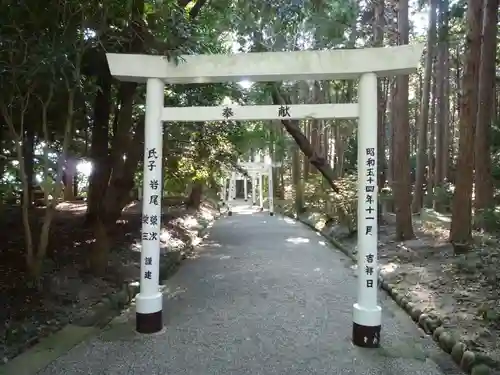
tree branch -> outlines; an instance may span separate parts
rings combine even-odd
[[[189,13],[189,16],[192,20],[196,18],[199,14],[203,6],[207,4],[208,2],[208,0],[198,0],[192,8]]]
[[[339,192],[339,188],[335,183],[335,174],[332,168],[328,164],[325,158],[318,154],[307,138],[302,132],[298,124],[298,121],[293,121],[282,119],[281,122],[287,131],[292,137],[312,165],[317,168],[330,185],[335,193]],[[287,105],[290,100],[286,101],[279,91],[275,84],[271,84],[271,95],[274,105]]]

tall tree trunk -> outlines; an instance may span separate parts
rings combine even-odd
[[[326,121],[325,126],[323,132],[323,152],[324,156],[329,164],[330,164],[330,158],[329,160],[330,150],[330,144],[331,124],[327,122]]]
[[[338,175],[337,176],[341,179],[344,175],[344,165],[345,157],[346,141],[344,137],[343,138],[343,133],[341,128],[340,125],[335,126],[337,130],[336,141],[336,166]]]
[[[427,152],[428,152],[427,143],[429,116],[429,103],[431,87],[431,80],[436,38],[436,14],[437,0],[429,0],[429,18],[428,37],[427,52],[423,82],[423,86],[420,105],[421,105],[420,115],[418,119],[418,147],[417,160],[415,190],[412,206],[412,211],[418,214],[423,206],[423,201],[424,191],[423,187],[425,179],[426,169],[429,163]]]
[[[436,97],[437,87],[436,76],[435,71],[431,78],[430,114],[429,123],[430,134],[429,135],[429,149],[428,160],[429,166],[427,172],[427,184],[428,204],[432,206],[434,200],[435,190],[435,166],[436,162],[435,151],[435,134],[436,126],[435,128],[436,114]],[[437,65],[435,57],[433,60],[433,66]],[[433,71],[435,69],[430,69]]]
[[[410,142],[409,125],[409,105],[408,101],[409,85],[409,76],[397,76],[396,81],[397,92],[396,93],[396,120],[394,126],[394,156],[397,161],[394,165],[394,191],[396,214],[396,238],[403,241],[414,238],[412,225],[411,202],[410,167],[409,152]],[[400,40],[400,44],[408,44],[409,31],[408,10],[408,0],[402,0],[399,2],[398,17],[398,29]]]
[[[66,161],[65,168],[63,175],[64,191],[63,193],[64,197],[64,201],[71,201],[75,200],[74,187],[74,182],[76,175],[77,171],[76,169],[77,159],[70,156],[68,156]]]
[[[108,177],[102,174],[104,191],[98,198],[99,202],[95,204],[98,208],[97,217],[91,215],[96,240],[90,253],[89,262],[92,269],[96,274],[105,274],[108,256],[116,223],[126,202],[130,197],[129,192],[134,187],[133,177],[138,161],[138,154],[142,153],[143,149],[137,141],[144,137],[143,130],[143,123],[135,129],[134,142],[130,137],[133,121],[133,106],[137,83],[133,82],[121,82],[119,91],[120,109],[118,115],[118,125],[112,140],[111,151],[107,159],[109,168],[102,171],[107,173]],[[139,53],[143,51],[144,8],[145,4],[144,0],[133,0],[131,5],[130,20],[130,29],[131,39],[127,50],[132,53]],[[125,153],[127,158],[123,160]],[[104,143],[102,147],[104,152]]]
[[[29,199],[27,203],[28,207],[32,207],[34,196],[33,192],[34,182],[34,154],[35,134],[35,130],[33,126],[26,126],[26,130],[24,132],[23,143],[22,147],[23,151],[24,169],[26,174],[28,194]]]
[[[387,180],[389,185],[393,190],[395,155],[395,141],[394,137],[395,129],[397,100],[396,99],[396,85],[394,81],[389,83],[390,86],[388,95],[389,109],[390,107],[389,116],[389,121],[387,135],[387,140],[389,155],[389,160],[387,170]]]
[[[383,143],[381,146],[384,151],[384,165],[383,176],[380,177],[383,183],[381,186],[388,186],[388,161],[387,157],[388,143],[388,138],[389,128],[387,124],[387,111],[389,99],[390,81],[388,78],[386,78],[380,82],[382,83],[381,90],[382,100],[380,104],[382,108],[379,113],[381,117],[382,126],[383,128],[379,131],[383,134],[379,134],[379,137],[382,139]]]
[[[109,125],[111,105],[111,77],[108,72],[103,72],[97,79],[97,91],[94,103],[94,112],[93,116],[90,155],[92,163],[92,168],[89,180],[89,188],[87,212],[87,218],[92,224],[97,217],[100,209],[100,205],[102,197],[105,193],[109,177],[110,170],[108,150],[109,136]]]
[[[385,110],[384,96],[381,85],[381,80],[380,77],[377,81],[377,99],[378,103],[377,112],[377,135],[378,153],[377,157],[378,183],[379,188],[383,187],[386,181],[386,165],[385,132],[384,116]],[[384,39],[385,13],[385,0],[378,0],[373,3],[374,12],[373,35],[373,47],[382,47]]]
[[[306,182],[309,178],[310,168],[310,164],[308,159],[304,154],[303,159],[304,179]],[[305,120],[303,124],[304,124],[304,135],[308,141],[310,139],[311,129],[310,121],[309,120]]]
[[[457,43],[456,53],[455,68],[456,75],[455,77],[457,86],[456,89],[457,116],[460,118],[461,110],[461,106],[462,84],[462,73],[463,75],[461,64],[461,52],[460,45],[461,44]],[[458,146],[457,149],[458,151]]]
[[[445,152],[446,152],[443,168],[446,181],[450,181],[451,174],[453,169],[454,155],[452,151],[453,147],[453,139],[454,127],[450,119],[450,111],[452,99],[451,98],[451,84],[450,80],[451,78],[451,74],[450,67],[451,69],[450,58],[450,52],[449,47],[446,49],[445,64],[445,98],[446,96],[445,105],[444,121],[445,127],[444,140],[445,148]]]
[[[394,170],[395,159],[394,156],[394,135],[396,116],[396,107],[395,100],[396,88],[395,79],[388,79],[387,96],[387,106],[390,110],[388,116],[388,123],[386,135],[389,158],[387,168],[387,178],[388,186],[393,190]],[[395,4],[392,0],[389,7],[388,5],[389,23],[386,27],[394,32],[388,34],[388,41],[391,46],[398,44],[398,37],[397,8]],[[390,211],[392,212],[394,208],[389,207]],[[393,206],[394,201],[392,201]]]
[[[203,183],[201,180],[197,180],[192,183],[192,184],[190,193],[186,203],[187,207],[194,209],[198,209],[200,206],[202,201],[203,191]]]
[[[416,105],[412,105],[413,115],[413,123],[411,127],[411,145],[410,149],[412,155],[416,155],[418,151],[418,136],[419,132],[418,128],[419,120],[421,114],[419,105],[415,104]],[[415,102],[420,103],[422,99],[423,83],[424,78],[421,72],[417,72],[417,83],[416,98]],[[416,182],[413,179],[412,183]]]
[[[438,32],[438,52],[436,72],[437,80],[437,105],[436,128],[436,153],[435,178],[436,188],[442,187],[445,179],[445,172],[443,168],[447,162],[447,146],[444,144],[445,140],[445,122],[447,106],[446,105],[446,72],[445,70],[447,66],[446,61],[448,45],[447,41],[448,35],[447,24],[448,14],[448,0],[440,0],[438,13],[439,13],[438,21],[440,26]],[[435,201],[435,210],[441,210],[439,203]]]
[[[452,217],[450,235],[450,241],[453,245],[456,253],[460,253],[468,251],[472,237],[471,229],[472,219],[472,194],[474,159],[474,148],[476,127],[479,68],[481,53],[482,14],[483,6],[482,1],[468,0],[465,58],[465,62],[462,87],[463,91],[461,104],[459,132],[459,150],[457,164],[456,182],[452,205]]]
[[[497,41],[497,28],[499,0],[486,0],[483,23],[483,41],[481,53],[481,61],[479,69],[478,109],[475,145],[475,208],[477,213],[486,208],[491,207],[493,200],[493,184],[491,172],[491,156],[490,149],[491,127],[495,90],[495,74],[496,66],[495,62]],[[486,227],[484,221],[480,226],[485,229],[491,229]]]
[[[78,174],[77,170],[73,179],[73,183],[72,187],[73,191],[73,195],[75,198],[78,197],[79,185]]]
[[[304,209],[303,192],[303,188],[301,172],[300,154],[300,150],[297,144],[294,143],[292,146],[292,179],[294,187],[294,204],[296,213],[298,214],[302,213]]]
[[[310,122],[310,141],[311,145],[315,151],[319,156],[322,156],[322,153],[319,147],[320,143],[320,133],[321,121],[313,118]],[[319,104],[320,102],[321,92],[320,81],[314,81],[312,87],[312,100],[313,104]],[[311,175],[317,175],[318,171],[313,165],[310,170]]]

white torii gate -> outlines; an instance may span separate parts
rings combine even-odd
[[[177,65],[162,56],[127,54],[106,54],[111,74],[118,80],[147,83],[146,98],[142,242],[140,292],[136,298],[136,330],[142,333],[154,333],[163,329],[162,314],[163,295],[159,290],[159,268],[160,248],[159,237],[161,222],[161,188],[162,172],[161,168],[163,135],[162,122],[242,120],[303,119],[359,118],[358,137],[358,281],[357,303],[353,305],[353,324],[352,339],[354,344],[363,347],[378,347],[380,342],[381,320],[381,309],[377,301],[377,77],[411,74],[417,69],[424,47],[423,43],[385,48],[347,49],[320,51],[268,52],[239,54],[197,55],[182,56],[182,62]],[[358,104],[327,104],[272,106],[254,106],[174,108],[164,107],[164,84],[180,84],[234,82],[245,80],[256,82],[311,80],[344,80],[360,78],[358,93]]]
[[[228,215],[230,216],[232,215],[231,206],[231,202],[235,194],[236,190],[235,183],[235,173],[237,172],[227,170],[224,167],[223,172],[232,177],[223,176],[221,182],[221,190],[220,195],[223,207],[225,204],[228,209]],[[229,187],[227,184],[229,180]]]
[[[237,172],[224,169],[224,173],[228,176],[224,176],[221,181],[221,190],[220,195],[222,204],[227,206],[228,212],[227,210],[228,216],[232,216],[232,200],[236,199],[236,180],[243,180],[245,201],[247,201],[248,189],[248,180],[247,176]],[[252,206],[256,206],[256,178],[262,178],[262,176],[272,174],[271,167],[282,165],[259,162],[241,162],[237,164],[247,171],[252,181]],[[263,192],[262,181],[259,184],[259,203],[261,211],[263,211]],[[274,192],[269,190],[270,214],[272,217],[274,213],[273,199]],[[270,187],[272,190],[272,182]],[[229,183],[229,188],[227,188]]]
[[[252,180],[252,205],[256,205],[256,192],[255,188],[257,184],[255,184],[255,180],[258,179],[259,195],[259,206],[261,211],[263,211],[263,177],[267,175],[268,183],[268,198],[269,212],[270,216],[274,216],[274,189],[272,177],[272,168],[281,166],[281,163],[251,162],[245,162],[238,164],[243,168],[248,171],[251,176]]]
[[[244,191],[245,201],[247,201],[247,185],[248,181],[247,177],[242,175],[235,172],[231,172],[229,177],[223,177],[221,184],[222,185],[221,198],[223,205],[226,205],[228,210],[227,212],[228,216],[232,216],[232,208],[231,201],[236,199],[236,180],[243,180],[244,184]],[[255,182],[255,171],[248,171],[252,180],[252,205],[255,205],[255,193],[256,189]],[[229,180],[229,193],[226,197],[226,187]],[[262,188],[260,185],[260,191]],[[262,193],[260,195],[262,198]]]
[[[230,172],[231,176],[229,179],[229,193],[226,202],[225,202],[227,206],[228,210],[228,216],[232,216],[232,201],[236,199],[236,180],[244,178],[238,172],[232,171],[234,172]],[[225,188],[227,180],[227,178],[224,178],[223,182],[224,190],[224,195],[225,193]]]

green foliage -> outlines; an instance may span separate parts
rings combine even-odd
[[[356,175],[351,175],[336,180],[339,190],[337,193],[331,191],[329,187],[322,183],[324,179],[319,175],[315,175],[310,177],[306,183],[304,192],[306,205],[308,211],[325,213],[331,222],[342,226],[348,229],[349,233],[353,233],[356,231],[357,209],[357,196]]]
[[[490,140],[492,160],[492,173],[493,181],[498,189],[500,186],[500,128],[500,119],[495,120],[492,124],[490,136]]]
[[[490,233],[496,233],[496,234],[500,233],[500,211],[495,207],[490,207],[485,209],[476,211],[474,217],[474,227],[483,229]]]
[[[357,179],[355,175],[351,175],[337,180],[337,186],[340,188],[338,193],[333,192],[329,194],[329,201],[327,205],[327,214],[337,223],[348,229],[350,233],[354,233],[357,228],[357,207],[358,203],[357,194]]]
[[[347,146],[344,155],[344,171],[348,173],[354,173],[357,169],[357,153],[358,149],[357,144],[357,135],[355,134],[347,139]]]
[[[434,191],[434,197],[436,204],[436,209],[440,212],[450,212],[451,208],[454,191],[454,186],[451,182],[446,182],[441,185],[435,186]]]

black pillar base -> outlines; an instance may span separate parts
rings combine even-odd
[[[269,214],[270,216],[274,216],[274,212],[270,212]]]
[[[243,200],[246,202],[249,200],[245,199]]]
[[[263,208],[261,206],[260,211],[261,212],[263,212]]]
[[[357,324],[353,322],[353,333],[352,340],[353,344],[359,347],[370,348],[378,348],[380,345],[380,338],[381,326],[366,326]]]
[[[162,311],[151,313],[136,313],[136,330],[138,333],[147,334],[157,333],[163,329],[162,315]]]
[[[234,200],[236,200],[235,196],[233,199]]]
[[[230,211],[228,211],[228,216],[232,216],[232,212]]]
[[[254,202],[252,202],[252,205],[255,206],[257,204]]]

